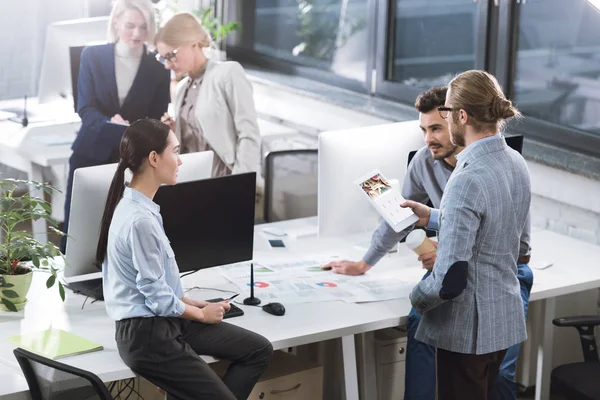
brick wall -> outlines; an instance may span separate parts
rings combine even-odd
[[[532,181],[532,221],[533,225],[579,239],[591,243],[600,244],[600,182],[567,172],[529,161],[529,165]]]

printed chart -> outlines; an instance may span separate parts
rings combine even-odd
[[[265,302],[279,301],[285,304],[339,300],[350,302],[365,302],[389,300],[399,298],[406,298],[414,286],[415,278],[411,275],[404,278],[398,273],[379,271],[373,269],[366,274],[359,276],[348,276],[336,274],[320,268],[332,258],[324,256],[314,256],[309,258],[294,260],[275,260],[268,262],[254,264],[254,285],[255,295]],[[248,294],[250,283],[250,268],[248,263],[220,267],[220,272],[241,290]]]

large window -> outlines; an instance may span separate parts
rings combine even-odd
[[[475,68],[485,68],[488,18],[487,2],[468,0],[389,0],[386,7],[380,11],[378,21],[388,20],[387,25],[377,25],[377,39],[378,55],[375,63],[377,77],[373,93],[411,103],[420,92],[433,86],[447,84],[456,73]]]
[[[520,8],[518,47],[516,58],[516,74],[514,82],[514,97],[518,106],[524,114],[548,122],[592,133],[600,137],[600,14],[585,0],[530,0]]]
[[[600,12],[583,0],[224,0],[238,5],[238,18],[242,19],[243,31],[231,48],[233,57],[242,54],[241,62],[258,59],[270,67],[412,105],[418,94],[434,85],[446,85],[454,75],[469,69],[484,69],[496,75],[508,94],[526,117],[507,128],[524,134],[527,140],[526,153],[537,160],[569,169],[569,163],[579,163],[578,171],[600,169]],[[575,153],[583,157],[570,157]]]
[[[343,77],[361,81],[365,79],[368,52],[367,45],[367,0],[256,0],[254,28],[254,50],[258,53],[298,64],[332,72]]]
[[[445,85],[457,73],[474,68],[476,63],[476,38],[478,22],[477,4],[470,0],[396,0],[393,16],[393,34],[389,43],[391,49],[387,75],[388,80],[426,89],[434,85]]]

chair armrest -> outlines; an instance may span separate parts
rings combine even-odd
[[[553,320],[553,325],[560,327],[583,327],[581,326],[594,327],[600,325],[600,315],[591,315],[589,316],[573,316],[557,318]]]
[[[586,362],[594,362],[596,363],[600,361],[598,355],[596,345],[596,340],[594,334],[595,326],[600,325],[600,315],[591,315],[589,316],[573,316],[553,319],[553,325],[560,327],[573,327],[579,331],[580,339],[585,363]]]

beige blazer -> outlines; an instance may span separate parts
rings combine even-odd
[[[196,103],[195,115],[206,139],[217,155],[232,169],[232,173],[259,172],[261,142],[253,96],[252,86],[245,73],[243,68],[239,63],[232,61],[221,62],[209,60],[205,72]],[[187,76],[177,84],[174,105],[175,116],[179,116],[185,88],[190,83]],[[181,141],[181,131],[180,124],[176,124],[175,136]]]

